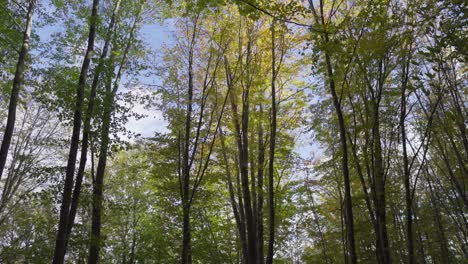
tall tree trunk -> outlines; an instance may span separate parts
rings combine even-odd
[[[99,262],[99,253],[102,245],[101,236],[101,220],[103,196],[103,190],[104,176],[106,167],[109,142],[109,135],[115,98],[120,82],[121,77],[127,61],[127,57],[133,41],[135,32],[139,21],[144,0],[140,0],[137,12],[127,41],[123,53],[119,68],[115,77],[114,83],[112,81],[114,74],[114,59],[111,50],[110,64],[110,68],[106,77],[106,91],[103,106],[102,124],[101,133],[101,143],[97,169],[95,179],[93,183],[92,214],[92,220],[90,246],[89,251],[88,264],[95,264]]]
[[[60,216],[53,261],[54,264],[59,264],[63,263],[65,252],[65,246],[67,233],[68,221],[71,199],[74,175],[79,142],[79,138],[81,126],[84,98],[84,92],[93,49],[96,32],[96,27],[98,15],[98,10],[99,0],[93,0],[88,39],[88,44],[87,48],[81,69],[79,80],[76,92],[76,102],[73,120],[73,127],[68,160],[62,197],[62,202],[60,212]]]
[[[258,170],[259,169],[254,166],[256,166],[255,162],[254,147],[249,148],[250,168],[250,179],[251,179],[250,183],[251,187],[250,188],[251,192],[252,206],[252,215],[253,227],[252,232],[255,234],[256,240],[255,242],[256,260],[258,260],[258,228],[258,223],[261,219],[258,219],[258,207],[257,184],[256,169]],[[255,143],[259,143],[254,141],[254,135],[252,132],[252,147]]]
[[[249,97],[248,90],[243,92],[243,107],[241,120],[241,124],[239,124],[239,119],[237,113],[237,105],[233,96],[231,96],[231,104],[234,118],[235,134],[238,151],[238,158],[239,160],[238,165],[240,169],[240,184],[238,184],[239,190],[239,201],[241,216],[245,220],[247,235],[247,259],[246,263],[255,263],[256,259],[256,234],[253,233],[253,219],[249,184],[248,173],[248,133]]]
[[[88,264],[96,264],[99,260],[99,253],[101,246],[101,218],[103,194],[103,183],[106,164],[109,141],[109,134],[113,100],[113,96],[108,86],[104,102],[104,107],[101,132],[101,141],[100,150],[97,168],[95,181],[93,182],[92,217],[91,239],[89,253]]]
[[[333,68],[330,55],[326,49],[325,52],[326,74],[328,81],[328,85],[332,96],[332,100],[338,120],[341,147],[342,151],[342,161],[341,159],[344,186],[345,220],[347,244],[347,258],[346,262],[353,264],[357,263],[357,257],[354,234],[354,224],[351,194],[348,160],[348,154],[346,128],[341,106],[341,101],[337,94],[335,84]],[[326,26],[324,11],[324,4],[323,0],[320,0],[319,4],[320,12],[320,17],[315,8],[312,0],[308,0],[316,22],[323,27],[323,31],[321,33],[321,38],[325,43],[329,43],[330,41]]]
[[[226,165],[226,171],[230,201],[235,219],[241,245],[241,253],[242,259],[241,263],[245,263],[248,258],[247,251],[247,244],[244,219],[240,216],[239,207],[235,199],[235,194],[232,180],[232,176],[231,169],[229,165],[229,161],[227,157],[227,150],[225,144],[224,136],[221,126],[220,128],[220,140],[222,149],[222,153],[224,161]]]
[[[133,230],[132,241],[130,253],[130,258],[128,263],[130,264],[134,264],[135,262],[135,257],[136,241],[136,230]]]
[[[67,233],[65,240],[65,254],[66,252],[69,239],[73,226],[79,201],[79,197],[81,192],[81,187],[85,169],[87,160],[89,141],[91,126],[91,120],[93,115],[94,103],[97,91],[97,88],[107,55],[111,40],[114,33],[117,14],[120,8],[121,0],[118,0],[115,5],[111,19],[108,28],[104,46],[93,78],[87,109],[85,116],[81,151],[80,162],[75,182],[68,220]]]
[[[415,263],[414,252],[414,243],[412,227],[413,223],[412,218],[412,198],[411,193],[410,170],[406,143],[407,139],[406,132],[406,125],[405,121],[407,113],[406,112],[406,103],[407,105],[406,97],[407,79],[408,81],[409,60],[411,58],[407,58],[408,62],[404,62],[403,68],[401,93],[400,110],[400,120],[401,138],[403,154],[403,169],[404,175],[403,175],[405,191],[406,215],[406,223],[407,221],[406,229],[407,245],[408,263],[411,264]]]
[[[184,140],[182,158],[182,195],[183,217],[183,238],[181,258],[181,264],[192,264],[191,245],[191,237],[190,214],[190,134],[192,118],[193,104],[193,57],[197,26],[197,20],[195,20],[189,51],[188,70],[188,97],[184,133]]]
[[[22,45],[20,50],[15,73],[11,90],[8,111],[7,122],[0,149],[0,179],[1,179],[6,163],[13,133],[16,119],[16,111],[18,100],[20,88],[23,83],[24,79],[24,73],[25,65],[27,58],[29,50],[31,33],[32,29],[32,19],[35,6],[36,0],[29,0],[29,4],[27,13],[26,18],[26,27],[23,33]]]
[[[374,105],[374,122],[372,130],[373,138],[373,156],[374,164],[373,169],[375,180],[375,197],[376,219],[378,230],[377,236],[379,241],[380,249],[380,263],[390,263],[390,256],[386,223],[386,212],[385,189],[384,173],[381,142],[380,133],[380,128],[379,111],[378,107]],[[378,103],[374,102],[375,105]]]
[[[275,21],[274,18],[271,25],[272,55],[272,61],[271,65],[272,69],[271,90],[271,123],[270,134],[269,165],[268,174],[269,180],[268,189],[269,211],[269,236],[267,257],[266,264],[273,264],[274,247],[275,235],[275,211],[274,188],[274,159],[275,155],[276,133],[277,120],[276,88],[275,83],[277,74],[276,70],[275,39]]]
[[[256,254],[256,235],[253,218],[252,201],[250,192],[249,175],[249,135],[248,131],[249,123],[249,116],[250,112],[249,101],[250,84],[249,83],[243,86],[242,100],[242,113],[240,121],[237,114],[237,105],[233,93],[231,93],[231,103],[234,119],[235,134],[238,151],[241,183],[241,190],[243,202],[243,209],[242,209],[245,219],[247,233],[248,257],[247,262],[248,264],[255,263],[257,259]],[[248,40],[246,56],[247,70],[246,68],[247,81],[249,82],[249,67],[251,60],[251,39]]]
[[[248,248],[248,264],[255,263],[256,259],[256,235],[254,231],[254,226],[252,204],[249,187],[249,180],[248,173],[249,167],[248,163],[249,157],[248,148],[249,144],[248,137],[249,109],[249,87],[246,87],[243,98],[242,125],[241,148],[239,149],[240,157],[240,164],[241,180],[242,190],[244,201],[244,208],[247,226]]]
[[[329,86],[332,94],[333,102],[338,119],[340,134],[340,138],[342,153],[342,169],[344,182],[345,206],[345,219],[348,247],[348,254],[349,262],[353,264],[357,263],[357,256],[355,248],[354,229],[353,211],[352,208],[351,191],[349,175],[348,158],[347,142],[346,135],[346,131],[344,119],[338,97],[336,93],[335,86],[333,78],[333,74],[330,57],[326,55],[327,70],[329,78]]]
[[[264,170],[265,150],[264,135],[263,126],[260,122],[258,130],[258,153],[257,184],[257,220],[257,246],[257,263],[264,263],[264,236],[263,213],[263,207],[264,201],[263,192]],[[260,120],[262,120],[263,114],[263,110],[260,104]]]

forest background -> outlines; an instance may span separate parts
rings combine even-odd
[[[467,3],[457,0],[369,0],[359,1],[319,0],[297,1],[227,0],[172,1],[146,0],[0,0],[0,251],[0,263],[406,263],[463,263],[468,259],[467,198],[468,165],[466,49]]]

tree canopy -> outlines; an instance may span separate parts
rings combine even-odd
[[[139,1],[121,0],[0,0],[0,263],[239,263],[243,264],[276,263],[464,263],[468,257],[468,132],[467,47],[467,3],[455,0],[374,0],[352,1],[320,0],[294,1],[234,0]]]

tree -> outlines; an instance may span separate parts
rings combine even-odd
[[[109,135],[112,115],[115,102],[115,97],[119,87],[123,71],[126,65],[130,50],[134,41],[135,32],[140,21],[140,16],[145,2],[142,0],[136,6],[136,11],[132,26],[130,27],[128,37],[126,41],[116,75],[114,77],[115,57],[117,50],[114,49],[119,46],[114,44],[109,61],[109,66],[106,77],[105,88],[105,95],[103,101],[102,123],[100,141],[99,155],[95,178],[93,178],[92,218],[91,236],[89,252],[88,263],[99,263],[99,253],[101,246],[101,213],[103,194],[104,175],[106,167],[109,144]]]
[[[7,160],[9,149],[13,135],[15,125],[16,117],[16,111],[17,107],[20,88],[24,81],[24,74],[25,66],[28,54],[30,47],[30,41],[32,29],[32,22],[33,14],[36,2],[35,0],[30,0],[28,5],[27,12],[25,20],[25,28],[23,32],[23,36],[21,49],[20,49],[11,91],[9,101],[7,121],[0,149],[0,179],[1,179]]]
[[[91,60],[91,54],[94,49],[94,45],[97,23],[99,0],[94,0],[92,6],[92,10],[90,18],[90,25],[87,48],[81,68],[79,80],[76,92],[76,102],[73,119],[73,129],[70,144],[70,149],[67,164],[67,168],[65,178],[60,215],[60,219],[57,234],[56,244],[54,254],[54,259],[53,263],[58,264],[63,262],[66,250],[66,241],[71,200],[76,160],[78,150],[84,100],[84,92],[90,64]]]

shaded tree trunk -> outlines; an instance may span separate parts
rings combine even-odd
[[[239,207],[235,199],[235,194],[233,185],[232,180],[232,175],[231,170],[229,165],[229,161],[226,154],[227,150],[225,144],[224,136],[221,127],[220,130],[220,138],[222,150],[223,158],[226,165],[226,171],[230,201],[235,219],[241,245],[242,260],[241,263],[245,263],[248,258],[247,251],[247,245],[245,225],[245,221],[241,216],[239,211]]]
[[[87,160],[90,133],[91,127],[91,121],[93,114],[94,104],[97,91],[97,88],[107,55],[111,40],[114,33],[117,14],[120,8],[120,4],[121,0],[118,0],[116,4],[109,24],[105,43],[94,75],[84,121],[84,125],[82,143],[80,161],[74,187],[68,220],[67,233],[65,240],[65,254],[67,249],[67,245],[70,237],[74,222],[79,201],[79,197],[81,192],[81,187],[85,169]]]
[[[276,91],[276,87],[275,83],[277,74],[276,68],[275,41],[275,21],[274,18],[271,25],[272,55],[272,65],[271,94],[271,119],[269,155],[268,182],[269,217],[269,236],[267,258],[266,263],[269,264],[273,263],[274,248],[275,234],[275,210],[274,187],[274,166],[275,150],[276,138],[277,114]]]
[[[238,151],[238,156],[240,172],[240,189],[239,196],[243,196],[239,201],[241,214],[245,219],[247,235],[247,255],[248,257],[246,262],[247,264],[256,263],[257,259],[256,235],[254,218],[253,214],[251,194],[249,179],[249,133],[248,133],[250,109],[249,100],[249,83],[243,86],[242,99],[242,113],[239,119],[237,102],[232,92],[230,98],[233,115],[233,119],[235,131],[235,138]],[[246,72],[248,80],[249,72],[248,67],[251,61],[251,39],[248,40],[247,46],[246,59],[247,67]],[[242,206],[240,203],[241,199],[243,201]]]
[[[69,153],[62,197],[62,202],[60,212],[60,216],[53,261],[54,264],[62,264],[64,259],[66,248],[65,248],[71,199],[76,160],[78,149],[84,100],[84,92],[89,68],[90,64],[92,51],[94,50],[94,43],[96,32],[96,28],[98,13],[99,0],[93,0],[88,39],[88,44],[87,48],[81,69],[76,94],[76,102],[73,120],[73,127]]]
[[[377,237],[380,248],[379,253],[380,263],[391,263],[386,221],[386,211],[385,190],[384,169],[383,164],[380,131],[380,125],[378,103],[374,102],[373,122],[374,122],[372,129],[373,141],[373,162],[374,164],[373,169],[375,184],[375,189],[374,194],[376,214],[376,221],[378,229]]]
[[[406,230],[408,262],[409,264],[413,264],[415,262],[414,251],[413,226],[412,203],[411,187],[410,174],[410,170],[408,158],[406,141],[407,141],[406,129],[406,125],[405,121],[407,113],[406,109],[407,99],[406,91],[408,79],[409,63],[410,58],[406,58],[408,62],[404,61],[402,69],[403,70],[402,75],[401,99],[400,102],[400,121],[401,139],[403,155],[403,175],[405,191],[406,217]]]
[[[190,209],[191,206],[190,199],[190,169],[191,165],[190,156],[190,135],[192,119],[193,103],[193,92],[194,88],[193,79],[193,60],[197,27],[198,16],[194,23],[193,31],[190,42],[188,60],[188,98],[185,121],[183,150],[182,157],[182,196],[183,218],[183,224],[182,233],[183,237],[181,257],[181,264],[192,264],[191,243]]]
[[[99,253],[101,246],[101,217],[102,211],[103,189],[103,183],[106,164],[109,141],[109,134],[113,100],[113,96],[108,86],[106,93],[106,97],[104,100],[104,108],[101,132],[101,142],[98,163],[96,172],[96,176],[93,182],[92,205],[92,219],[91,238],[88,262],[90,264],[96,264],[99,260]]]
[[[263,213],[263,209],[264,199],[263,194],[264,176],[264,172],[265,152],[264,133],[262,124],[260,124],[258,130],[258,152],[257,183],[257,218],[257,240],[256,244],[257,248],[257,263],[264,263],[264,236]],[[263,111],[262,106],[260,104],[260,114],[262,117]]]
[[[0,179],[1,179],[6,163],[13,134],[15,125],[16,117],[16,110],[18,102],[19,92],[22,85],[24,81],[24,71],[27,58],[30,47],[30,40],[32,28],[32,21],[36,0],[29,0],[26,18],[26,27],[23,33],[22,45],[20,50],[15,73],[11,90],[8,111],[7,121],[0,149]]]
[[[127,41],[123,53],[119,68],[114,81],[112,82],[114,75],[114,60],[112,51],[111,50],[110,65],[106,78],[106,88],[103,106],[100,152],[98,162],[95,179],[93,179],[92,218],[91,235],[88,260],[88,264],[95,264],[99,262],[99,253],[102,245],[101,236],[101,220],[103,196],[103,192],[104,176],[106,167],[108,150],[110,140],[109,135],[115,98],[119,85],[121,77],[127,61],[127,57],[133,41],[136,28],[139,21],[141,11],[144,0],[141,0]]]
[[[333,69],[331,58],[329,53],[325,49],[326,76],[328,80],[328,85],[332,96],[332,100],[338,120],[340,138],[340,142],[342,153],[342,157],[341,161],[344,186],[345,219],[347,244],[347,260],[352,264],[357,263],[357,256],[355,244],[354,231],[353,209],[352,208],[351,191],[348,162],[348,153],[346,128],[341,106],[341,101],[337,94],[335,84]],[[319,4],[320,12],[320,17],[315,8],[312,0],[309,0],[310,7],[317,23],[323,27],[323,31],[321,35],[322,40],[326,43],[330,42],[325,23],[323,1],[320,0]]]

